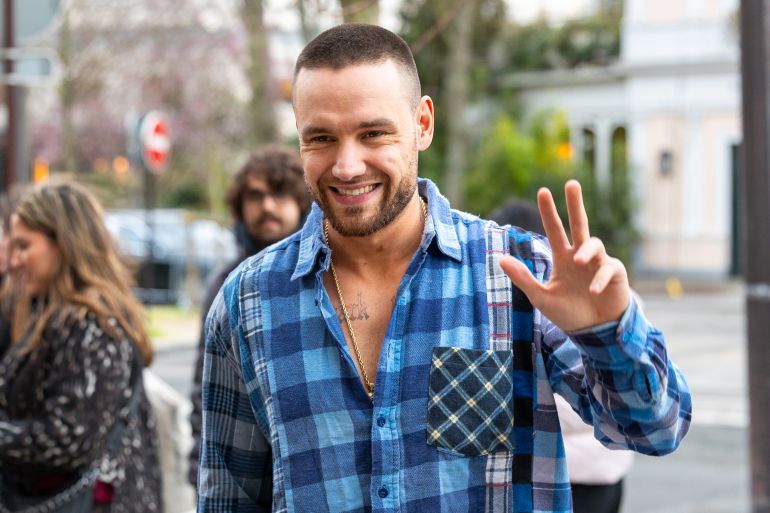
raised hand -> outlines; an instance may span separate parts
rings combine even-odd
[[[538,205],[545,230],[553,252],[553,268],[549,282],[543,284],[538,282],[525,265],[514,257],[506,256],[501,259],[500,265],[515,285],[525,293],[532,304],[563,331],[573,331],[620,319],[629,302],[630,288],[625,267],[619,260],[608,255],[601,240],[595,237],[590,237],[588,221],[584,206],[580,184],[574,179],[565,184],[565,189],[572,244],[569,240],[557,212],[553,198],[549,190],[544,188],[538,191]]]

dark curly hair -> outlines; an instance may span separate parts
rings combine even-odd
[[[494,221],[501,225],[506,225],[508,224],[519,227],[525,230],[545,235],[545,232],[539,210],[536,203],[528,200],[517,198],[511,198],[491,212],[487,218]]]
[[[261,148],[251,154],[248,160],[237,173],[228,189],[225,199],[231,210],[232,217],[243,222],[242,206],[243,202],[243,192],[249,176],[265,180],[271,188],[272,192],[288,194],[294,198],[298,204],[303,218],[310,208],[311,200],[305,181],[301,162],[296,152],[281,146],[270,145]]]

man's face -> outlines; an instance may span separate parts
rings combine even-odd
[[[286,237],[298,229],[301,213],[299,205],[294,197],[289,194],[274,194],[266,180],[252,176],[248,176],[246,186],[242,192],[242,211],[244,223],[249,233],[253,239],[266,243],[273,243]]]
[[[364,236],[374,233],[394,220],[413,196],[416,188],[418,152],[427,148],[432,138],[433,108],[430,98],[423,97],[416,111],[408,96],[408,87],[401,75],[403,71],[392,60],[379,63],[348,66],[341,69],[302,69],[296,78],[293,105],[300,141],[300,153],[308,186],[335,230],[345,236]]]

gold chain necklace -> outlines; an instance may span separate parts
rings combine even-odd
[[[343,297],[337,274],[333,263],[333,259],[330,259],[330,268],[346,323],[356,357],[361,370],[362,375],[368,396],[373,402],[374,390],[374,384],[370,379],[367,372],[358,346],[356,337]],[[325,244],[330,247],[328,234],[329,224],[327,219],[324,219],[324,229],[323,234]],[[419,196],[424,220],[427,220],[427,208],[424,200]]]

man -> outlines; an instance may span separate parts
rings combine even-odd
[[[571,180],[566,187],[572,242],[567,238],[549,191],[541,189],[537,199],[549,239],[453,211],[431,182],[417,178],[417,155],[432,143],[435,110],[431,98],[422,95],[410,48],[397,36],[377,26],[350,24],[324,31],[305,47],[296,64],[292,99],[306,180],[316,201],[301,231],[249,261],[227,279],[208,316],[204,384],[204,436],[198,508],[200,512],[267,511],[327,512],[570,512],[569,486],[553,392],[563,395],[606,444],[658,455],[673,451],[690,425],[690,397],[683,376],[667,358],[662,335],[648,324],[631,297],[624,266],[606,254],[600,240],[590,237],[579,184]]]
[[[257,253],[269,245],[278,241],[295,232],[309,210],[311,200],[304,182],[301,162],[296,152],[279,146],[267,145],[255,151],[234,177],[226,195],[226,202],[235,221],[234,230],[239,249],[238,257],[214,273],[209,282],[202,306],[204,320],[216,295],[228,274],[244,259]],[[191,399],[193,408],[190,418],[194,444],[190,454],[188,479],[194,487],[197,483],[201,427],[201,384],[205,339],[203,331],[200,338]]]

